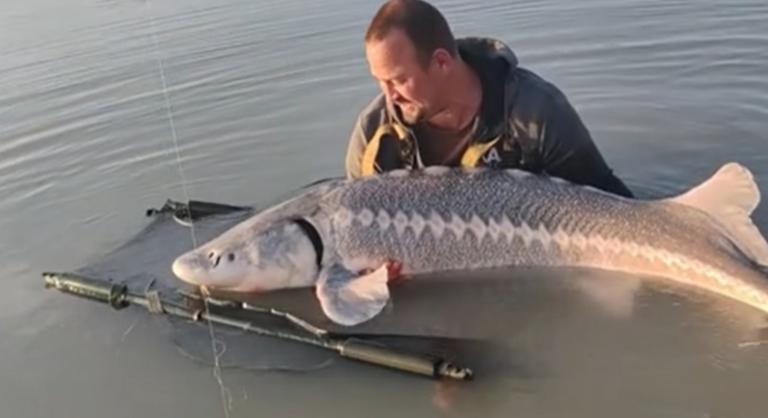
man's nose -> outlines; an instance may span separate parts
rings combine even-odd
[[[396,90],[390,82],[382,82],[381,87],[386,97],[392,102],[396,101],[399,97],[399,95]]]

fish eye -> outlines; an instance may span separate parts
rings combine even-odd
[[[231,263],[232,262],[235,260],[235,254],[233,253],[229,253],[228,255],[228,259]]]

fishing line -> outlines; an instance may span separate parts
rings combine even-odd
[[[164,64],[160,52],[160,47],[150,0],[145,0],[146,14],[153,42],[156,59],[161,81],[162,92],[165,103],[167,118],[169,123],[178,171],[180,176],[183,194],[188,206],[191,200],[187,185],[188,184],[182,161],[177,131],[175,124],[173,110],[166,78]],[[220,389],[221,401],[225,418],[229,418],[232,405],[231,391],[224,385],[220,359],[226,349],[222,340],[217,340],[212,321],[208,320],[208,328],[214,364],[213,369],[213,375]],[[194,222],[190,215],[190,229],[193,248],[198,247]],[[203,297],[206,316],[210,315],[210,310],[207,298]]]

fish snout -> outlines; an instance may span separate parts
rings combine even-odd
[[[215,288],[229,288],[239,285],[248,272],[246,268],[248,264],[244,262],[244,256],[236,251],[229,249],[224,250],[207,248],[191,251],[177,258],[172,265],[173,273],[180,279],[191,284]]]
[[[205,278],[207,275],[205,274],[211,264],[208,258],[196,252],[189,252],[178,257],[172,264],[172,270],[175,276],[188,283],[196,285],[207,285]]]

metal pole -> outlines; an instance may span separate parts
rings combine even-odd
[[[272,330],[254,325],[252,322],[230,318],[203,310],[195,310],[161,299],[158,292],[149,292],[145,295],[130,293],[126,285],[110,283],[71,273],[55,273],[45,272],[43,276],[46,288],[53,288],[62,292],[107,304],[116,309],[122,309],[132,304],[142,306],[151,312],[162,313],[195,321],[208,321],[259,335],[288,340],[337,352],[342,357],[422,376],[460,380],[470,380],[473,376],[471,369],[457,366],[442,358],[423,354],[405,352],[358,338],[345,338],[323,337],[329,335],[327,331],[316,327],[290,314],[266,309],[260,312],[284,318],[290,316],[291,322],[299,321],[305,327],[313,330],[311,338],[294,334]]]

